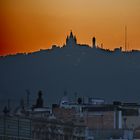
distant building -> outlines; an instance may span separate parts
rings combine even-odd
[[[70,103],[68,97],[67,96],[67,92],[65,90],[64,95],[60,101],[60,107],[62,107],[66,105],[70,105],[68,104]]]
[[[36,140],[85,140],[85,126],[81,125],[79,125],[71,121],[64,121],[66,122],[59,120],[61,119],[43,119],[39,118],[41,119],[33,119],[33,125],[32,123],[33,129],[33,139]]]
[[[122,47],[118,48],[115,48],[114,51],[116,53],[121,53],[122,51]]]
[[[89,98],[88,101],[88,103],[81,102],[81,100],[79,104],[79,97],[77,103],[71,103],[68,101],[68,97],[64,96],[62,99],[59,106],[57,106],[52,109],[53,111],[54,116],[56,116],[56,118],[60,118],[65,120],[69,120],[76,119],[77,121],[81,119],[83,124],[87,127],[93,129],[122,129],[122,111],[120,107],[109,104],[105,104],[104,101],[105,100],[99,99]]]
[[[52,112],[51,108],[50,108],[46,106],[44,106],[44,100],[42,96],[42,91],[39,91],[38,93],[38,97],[36,101],[36,105],[33,106],[32,109],[28,110],[28,112],[29,116],[34,117],[39,117],[37,118],[42,117],[46,117],[50,116],[50,115]]]
[[[124,140],[133,140],[133,138],[140,138],[140,105],[136,103],[123,103],[115,100],[112,104],[105,103],[103,99],[90,98],[84,99],[76,96],[76,99],[72,102],[68,97],[66,92],[64,92],[64,95],[58,104],[53,104],[51,108],[44,106],[44,100],[42,96],[42,92],[39,90],[36,104],[31,108],[25,108],[22,100],[20,107],[12,114],[7,112],[6,107],[3,112],[5,114],[0,116],[0,139],[10,139],[33,140],[93,140],[104,140],[102,139],[109,140],[121,139]]]
[[[123,128],[125,129],[129,128],[130,129],[134,129],[132,130],[139,129],[140,127],[140,105],[139,105],[135,103],[123,103],[122,106],[122,111],[123,119],[122,117],[123,121],[122,119],[123,124]]]
[[[14,115],[22,117],[21,116],[33,117],[40,118],[51,116],[49,115],[52,114],[52,109],[50,107],[44,106],[44,100],[42,96],[42,92],[40,90],[38,93],[38,97],[37,97],[35,105],[34,105],[30,108],[26,108],[24,104],[20,105],[14,112]]]
[[[73,35],[72,31],[71,31],[69,36],[67,36],[66,41],[66,46],[70,47],[71,48],[75,47],[77,45],[77,41],[76,36]]]

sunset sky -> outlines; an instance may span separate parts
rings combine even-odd
[[[20,52],[29,52],[50,48],[54,44],[62,46],[65,42],[66,37],[69,33],[71,29],[77,37],[78,43],[88,44],[91,45],[91,40],[94,35],[97,39],[97,43],[99,47],[102,42],[104,48],[112,49],[120,46],[124,47],[124,33],[125,25],[127,25],[128,33],[128,49],[140,49],[140,0],[0,0],[0,20],[0,55],[13,54]]]

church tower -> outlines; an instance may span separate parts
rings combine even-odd
[[[76,43],[77,45],[77,40],[75,36],[73,35],[72,31],[71,31],[69,36],[67,36],[66,41],[66,46],[71,48],[75,47]]]
[[[43,100],[42,95],[42,91],[39,91],[38,93],[38,97],[36,101],[36,108],[42,108],[43,106]]]

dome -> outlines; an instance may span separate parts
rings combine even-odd
[[[62,98],[60,102],[60,106],[67,105],[69,104],[69,100],[67,96],[66,96],[62,97]]]

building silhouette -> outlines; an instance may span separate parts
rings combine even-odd
[[[38,93],[38,97],[36,103],[36,108],[42,108],[43,106],[43,100],[42,95],[42,91],[39,91]]]
[[[76,35],[75,37],[72,32],[73,31],[71,31],[69,36],[67,36],[66,41],[66,46],[70,47],[71,48],[75,47],[77,43]]]
[[[96,47],[96,38],[94,36],[92,39],[92,47]]]

